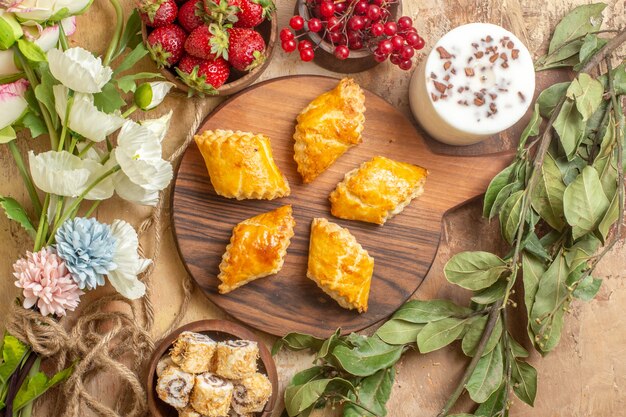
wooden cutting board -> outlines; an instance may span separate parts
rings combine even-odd
[[[194,142],[189,146],[179,166],[172,195],[172,212],[174,231],[180,255],[188,271],[210,300],[236,318],[257,329],[281,336],[293,330],[326,337],[340,326],[344,333],[361,330],[389,316],[414,293],[428,272],[440,242],[442,218],[447,211],[483,193],[493,176],[507,165],[513,155],[501,154],[477,157],[447,156],[433,153],[409,120],[389,103],[369,91],[365,92],[367,109],[363,143],[351,149],[311,184],[303,184],[293,157],[293,135],[297,115],[313,98],[337,85],[338,79],[316,76],[293,76],[274,79],[254,86],[227,101],[210,114],[199,131],[220,128],[264,133],[270,137],[276,163],[289,180],[292,192],[289,197],[271,201],[226,199],[215,194],[202,157]],[[383,226],[334,218],[330,213],[329,194],[346,173],[377,154],[426,167],[429,172],[424,194]],[[341,308],[306,277],[310,224],[314,217],[325,217],[348,229],[375,259],[368,311],[362,314]],[[257,280],[226,295],[217,293],[219,265],[234,226],[245,219],[290,203],[297,223],[283,269],[276,275]]]

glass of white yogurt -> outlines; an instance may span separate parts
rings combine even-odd
[[[427,57],[416,70],[411,80],[409,95],[412,112],[420,124],[433,138],[450,145],[470,145],[488,138],[509,128],[522,118],[532,101],[535,87],[535,73],[532,59],[528,50],[517,37],[500,26],[484,23],[474,23],[456,27],[441,38]]]

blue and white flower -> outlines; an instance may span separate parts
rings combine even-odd
[[[129,299],[136,299],[141,297],[145,294],[146,288],[143,282],[139,281],[138,275],[145,271],[152,262],[150,259],[144,259],[138,255],[138,248],[139,242],[137,233],[131,225],[122,220],[115,220],[111,225],[112,234],[115,238],[117,243],[113,258],[116,268],[112,270],[108,273],[108,278],[110,282],[117,291],[125,297]]]
[[[110,226],[99,222],[93,218],[75,218],[67,221],[60,226],[55,235],[56,243],[56,250],[59,257],[63,259],[74,280],[80,288],[90,290],[105,284],[104,276],[118,267],[113,259],[117,246],[117,239],[113,234]]]
[[[85,93],[97,93],[101,91],[103,86],[111,79],[113,72],[111,68],[102,64],[102,60],[93,56],[89,51],[79,47],[75,47],[64,51],[55,48],[48,51],[47,56],[50,70],[53,76],[64,85],[76,92]]]

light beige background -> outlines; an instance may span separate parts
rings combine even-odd
[[[535,353],[530,360],[539,371],[539,392],[534,410],[516,400],[511,414],[518,417],[527,416],[547,417],[566,416],[626,416],[626,326],[625,314],[626,294],[624,266],[626,262],[626,248],[621,241],[598,268],[597,276],[605,279],[597,298],[589,303],[575,302],[558,349],[543,360]],[[552,27],[568,9],[587,1],[547,0],[404,0],[404,11],[416,20],[419,32],[427,39],[426,51],[446,31],[459,24],[478,21],[500,24],[516,33],[536,56],[545,50]],[[407,353],[401,361],[389,406],[389,416],[435,416],[458,380],[466,362],[455,344],[441,351],[426,355]],[[489,225],[480,217],[480,202],[473,202],[446,217],[440,251],[429,275],[415,297],[448,297],[460,301],[467,298],[467,293],[443,282],[442,265],[453,254],[464,249],[490,249],[500,245],[496,224]],[[174,246],[167,214],[164,218],[164,245],[153,280],[153,297],[157,320],[153,333],[156,338],[168,327],[177,314],[182,297],[181,281],[185,273]],[[6,317],[9,305],[19,294],[13,284],[11,264],[32,244],[17,225],[0,215],[0,317]],[[175,112],[174,122],[165,143],[165,156],[169,155],[185,139],[196,113],[208,114],[222,99],[190,100],[180,96],[172,96],[149,117],[156,117],[172,108]],[[407,90],[410,74],[385,63],[370,71],[355,75],[357,81],[409,114]],[[79,29],[70,43],[103,53],[113,27],[114,13],[106,0],[96,0],[89,12],[78,19]],[[331,74],[311,63],[300,63],[295,54],[288,56],[277,50],[271,64],[261,79],[293,74]],[[28,200],[7,150],[2,146],[0,153],[0,194],[13,196],[22,201]],[[104,222],[123,217],[137,226],[151,211],[114,199],[103,204],[97,214]],[[183,319],[183,323],[209,318],[228,318],[225,313],[211,304],[200,291],[194,291],[190,309]],[[295,372],[310,364],[310,358],[306,354],[282,353],[276,357],[282,388]],[[616,28],[626,23],[625,2],[612,0],[605,11],[605,25]],[[115,399],[116,383],[103,375],[92,387],[104,398]],[[294,0],[278,0],[279,23],[284,26],[291,15]],[[45,143],[23,142],[22,147],[44,148]],[[111,289],[105,288],[90,294],[89,298],[96,297]],[[50,416],[45,409],[39,408],[37,416]],[[274,340],[271,336],[261,335],[269,346]],[[153,70],[152,63],[145,61],[143,70]],[[465,412],[471,403],[467,402],[459,406]],[[125,10],[130,10],[133,2],[125,1]],[[467,152],[477,152],[484,148],[479,145]],[[520,328],[524,325],[521,319],[512,323]],[[498,149],[497,144],[490,144],[489,149]]]

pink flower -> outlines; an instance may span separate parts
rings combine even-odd
[[[78,305],[80,297],[83,293],[72,278],[63,260],[59,257],[49,248],[44,248],[38,252],[34,253],[28,252],[25,258],[17,260],[13,266],[16,279],[15,285],[23,290],[24,300],[23,304],[24,308],[31,308],[36,304],[43,316],[54,314],[58,316],[64,316],[67,310],[73,311]]]

